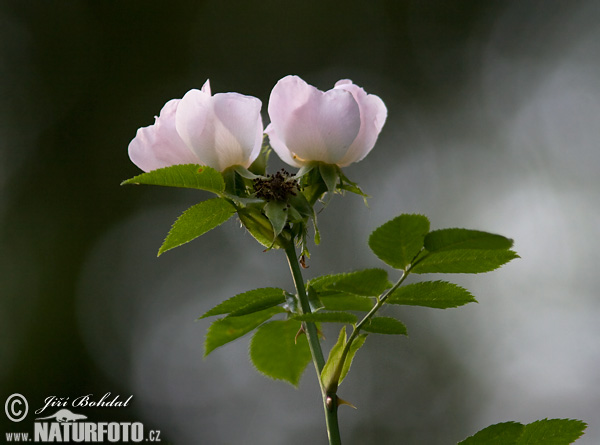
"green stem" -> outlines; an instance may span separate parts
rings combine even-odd
[[[316,371],[321,390],[326,420],[327,431],[330,445],[341,445],[341,441],[338,422],[337,410],[338,406],[336,393],[328,394],[322,383],[321,375],[325,362],[319,339],[319,335],[316,325],[312,322],[304,322],[303,324],[305,333],[308,341],[314,366]],[[311,310],[295,248],[293,241],[285,243],[285,251],[300,303],[300,306],[303,314],[310,314]]]
[[[391,288],[384,292],[375,305],[354,328],[352,333],[346,343],[334,375],[340,376],[348,353],[353,342],[358,335],[363,325],[368,322],[383,305],[389,296],[402,284],[409,274],[408,270],[404,270],[402,275],[400,278]],[[337,392],[337,381],[333,388],[327,388],[329,392]]]

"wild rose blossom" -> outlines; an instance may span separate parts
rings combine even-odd
[[[194,163],[209,166],[221,171],[231,166],[240,165],[247,168],[259,155],[262,143],[263,125],[260,113],[262,104],[259,99],[235,93],[220,93],[212,96],[208,79],[201,90],[193,89],[187,92],[182,99],[175,99],[166,103],[153,125],[138,129],[136,136],[130,143],[128,148],[130,159],[140,168],[146,172],[160,168],[178,164]]]
[[[271,122],[266,130],[272,147],[283,161],[295,167],[300,167],[312,161],[318,161],[343,167],[363,159],[373,147],[387,117],[387,108],[379,97],[365,92],[361,87],[353,84],[351,80],[339,80],[332,89],[324,92],[308,84],[298,76],[286,76],[277,83],[271,92],[268,109]]]

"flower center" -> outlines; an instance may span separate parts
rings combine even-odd
[[[284,169],[282,169],[274,174],[267,175],[266,178],[257,178],[253,180],[257,198],[258,197],[270,201],[286,201],[291,196],[295,196],[298,189],[298,182],[291,174]]]

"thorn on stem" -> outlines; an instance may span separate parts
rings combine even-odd
[[[297,340],[300,335],[305,334],[306,334],[306,332],[304,328],[304,325],[301,325],[301,326],[295,337],[295,344],[297,344]]]
[[[346,401],[338,397],[337,398],[337,403],[338,407],[341,405],[345,405],[349,406],[354,409],[357,409],[354,405],[349,402]]]

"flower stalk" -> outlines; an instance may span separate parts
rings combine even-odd
[[[337,412],[338,407],[336,394],[328,392],[322,382],[321,375],[325,362],[319,339],[319,334],[315,323],[311,322],[303,322],[304,333],[306,334],[313,362],[321,390],[326,420],[327,431],[330,445],[336,445],[341,444]],[[311,314],[311,310],[300,266],[296,252],[294,242],[285,242],[285,252],[296,289],[301,309],[303,314]]]

